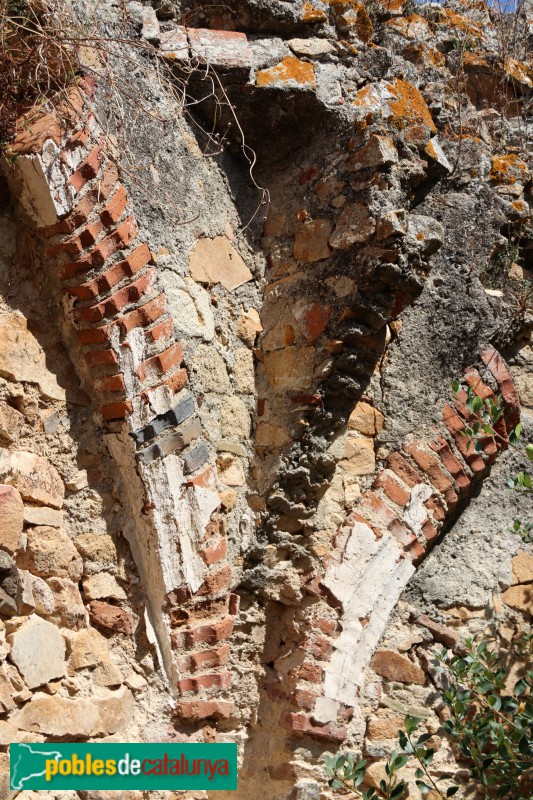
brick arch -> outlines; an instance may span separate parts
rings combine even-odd
[[[15,200],[23,210],[27,226],[40,238],[48,280],[64,310],[59,322],[70,356],[91,395],[105,428],[108,446],[122,474],[125,499],[137,518],[128,538],[141,575],[149,619],[171,691],[177,698],[176,715],[185,721],[229,716],[233,705],[220,697],[231,681],[226,665],[238,598],[230,592],[234,573],[227,559],[225,532],[218,518],[219,497],[194,398],[187,386],[187,368],[149,247],[143,240],[127,190],[120,179],[118,162],[111,153],[93,107],[94,80],[85,78],[54,111],[34,117],[30,125],[22,124],[11,150],[17,157],[3,164]]]
[[[487,347],[481,356],[489,386],[475,367],[466,371],[462,380],[481,398],[493,398],[501,392],[505,412],[495,429],[502,438],[484,437],[481,452],[475,452],[461,433],[470,418],[464,402],[467,393],[461,391],[453,407],[445,404],[440,425],[434,439],[424,442],[410,440],[388,456],[386,464],[337,533],[332,551],[323,561],[323,569],[306,587],[314,599],[307,609],[307,631],[299,644],[301,664],[293,672],[294,687],[289,701],[295,709],[286,711],[283,724],[295,734],[304,734],[339,743],[347,737],[346,721],[353,713],[366,671],[390,616],[404,588],[435,543],[457,517],[500,453],[507,448],[507,434],[520,420],[519,398],[505,363],[494,347]]]

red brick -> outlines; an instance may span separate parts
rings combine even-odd
[[[416,540],[416,536],[404,523],[399,520],[395,520],[387,527],[387,531],[406,549],[410,548]]]
[[[419,472],[398,452],[391,453],[387,459],[387,467],[393,471],[405,484],[411,488],[420,483],[426,482],[425,480]]]
[[[67,264],[63,268],[61,277],[64,280],[86,272],[91,269],[100,267],[104,265],[106,261],[115,251],[125,249],[132,240],[138,231],[134,217],[128,217],[117,228],[117,229],[104,238],[91,250],[83,257]]]
[[[174,336],[174,323],[172,318],[167,318],[146,331],[146,338],[154,342],[164,338],[169,339]]]
[[[308,689],[296,688],[293,692],[290,698],[292,703],[301,709],[311,711],[314,707],[316,700],[320,694],[309,691]]]
[[[458,498],[451,481],[439,465],[437,459],[432,455],[426,452],[413,443],[405,443],[404,448],[405,452],[414,460],[417,465],[429,479],[432,486],[445,496],[448,506],[450,512],[454,510],[458,502]]]
[[[175,366],[180,366],[183,362],[183,351],[181,347],[178,343],[174,343],[171,347],[161,353],[146,360],[137,368],[136,372],[139,379],[143,382],[149,378],[156,377],[168,371]]]
[[[376,523],[381,527],[387,529],[397,518],[396,514],[387,506],[375,492],[367,489],[359,502],[359,509],[363,511],[368,518]]]
[[[465,460],[469,465],[473,473],[477,475],[485,472],[485,464],[483,460],[479,455],[475,453],[473,444],[468,442],[467,438],[462,433],[465,427],[464,421],[460,418],[451,406],[446,405],[443,410],[443,422],[453,437],[459,451]]]
[[[77,332],[78,340],[81,345],[104,344],[110,344],[110,331],[113,326],[111,325],[106,325],[98,328],[82,330]]]
[[[461,494],[467,491],[471,484],[471,480],[465,472],[461,463],[455,456],[446,440],[439,436],[436,440],[429,445],[437,454],[443,465],[452,476]]]
[[[427,520],[422,527],[422,532],[425,538],[426,542],[430,543],[437,538],[439,532],[432,523]]]
[[[176,703],[175,712],[176,717],[193,722],[198,722],[204,719],[212,718],[217,720],[224,719],[228,719],[235,710],[235,706],[232,702],[219,700],[198,700],[181,700]]]
[[[99,391],[104,393],[111,392],[121,392],[125,391],[125,386],[123,374],[120,373],[115,375],[103,377],[95,380],[95,388]]]
[[[184,631],[177,632],[172,635],[172,644],[175,649],[180,649],[184,647],[192,647],[200,643],[209,644],[214,644],[230,637],[233,630],[233,617],[229,615],[222,620],[209,624],[188,629]]]
[[[511,426],[516,426],[520,421],[521,411],[518,393],[513,383],[511,376],[505,363],[497,351],[493,348],[489,346],[481,355],[482,360],[497,381],[504,403],[506,407],[505,414],[506,419]]]
[[[312,621],[312,626],[318,629],[327,635],[331,636],[337,631],[338,623],[334,620],[323,618],[315,617]]]
[[[147,327],[157,320],[162,314],[166,313],[167,308],[165,295],[162,293],[141,306],[128,312],[118,319],[116,323],[120,329],[121,333],[125,335],[136,327]]]
[[[464,375],[464,380],[467,385],[474,390],[475,395],[483,399],[494,398],[495,396],[492,390],[482,379],[478,371],[471,367]]]
[[[97,366],[118,366],[118,360],[115,352],[111,348],[106,350],[91,351],[85,354],[85,360],[90,367]]]
[[[303,644],[303,648],[308,655],[311,655],[319,660],[325,660],[333,653],[333,644],[323,637],[316,635],[310,635],[305,637]]]
[[[161,382],[156,384],[149,389],[141,392],[141,396],[146,401],[148,401],[151,393],[160,387],[166,385],[170,389],[172,393],[177,393],[187,384],[187,372],[185,368],[183,368],[170,377]]]
[[[227,553],[227,542],[225,537],[221,536],[218,543],[216,545],[205,548],[200,554],[205,563],[210,566],[213,564],[218,562],[225,558]]]
[[[415,539],[410,547],[405,550],[407,554],[415,566],[419,566],[425,555],[425,550],[423,546]]]
[[[323,675],[323,667],[319,664],[307,661],[305,661],[298,667],[292,671],[296,678],[313,683],[321,683]]]
[[[123,419],[132,412],[132,403],[128,400],[123,402],[110,403],[102,406],[101,411],[103,418],[108,421],[119,419]]]
[[[434,521],[439,522],[443,522],[446,517],[446,509],[441,500],[436,496],[432,496],[424,503],[425,507],[432,513]]]
[[[100,218],[103,224],[107,227],[117,223],[120,220],[128,202],[126,191],[123,185],[119,184],[116,191],[113,195],[100,214]]]
[[[316,737],[330,741],[341,742],[346,738],[346,729],[334,724],[320,725],[312,722],[307,715],[288,712],[282,716],[282,725],[295,733],[300,733]]]
[[[410,495],[390,473],[386,469],[385,471],[380,472],[373,484],[373,488],[381,488],[389,499],[396,504],[403,507],[409,502]]]
[[[85,250],[95,244],[98,237],[105,228],[100,221],[96,221],[87,225],[77,236],[64,241],[49,248],[45,252],[45,256],[52,258],[62,252],[73,255],[80,254]]]
[[[181,672],[195,672],[201,669],[209,669],[225,665],[229,659],[230,647],[229,643],[225,643],[218,648],[203,650],[184,656],[178,660],[178,665]]]
[[[156,272],[154,268],[150,268],[148,271],[135,281],[118,290],[105,300],[95,305],[76,310],[74,314],[76,321],[94,323],[102,321],[103,319],[115,316],[125,307],[142,299],[144,295],[149,293],[152,289],[156,280]]]
[[[197,596],[210,595],[215,595],[229,587],[233,578],[233,572],[231,567],[229,564],[225,564],[224,566],[209,575],[197,592]]]
[[[87,300],[96,299],[99,295],[107,293],[115,286],[127,278],[133,277],[138,271],[148,264],[151,258],[151,254],[146,244],[143,244],[129,254],[127,258],[115,264],[107,271],[93,280],[77,286],[72,287],[67,290],[71,295],[75,296],[80,300]]]
[[[186,608],[182,607],[176,609],[172,609],[169,613],[171,627],[175,627],[187,624],[191,622],[201,620],[205,621],[214,618],[219,618],[228,614],[228,597],[216,600],[204,600],[197,603]]]
[[[231,681],[231,675],[229,671],[224,671],[221,673],[216,673],[194,677],[185,678],[178,681],[178,689],[181,694],[193,692],[198,692],[204,689],[227,689]]]
[[[91,150],[87,157],[69,179],[69,183],[73,186],[75,192],[79,192],[88,181],[96,177],[104,157],[98,145]]]
[[[83,147],[87,142],[89,138],[90,134],[86,127],[76,132],[69,138],[64,146],[64,150],[68,150],[72,151],[78,147]]]

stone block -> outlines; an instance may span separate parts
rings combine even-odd
[[[4,485],[0,487],[0,548],[9,553],[15,553],[19,547],[23,529],[24,513],[24,505],[20,493],[15,487]]]
[[[189,48],[186,28],[179,26],[170,30],[160,33],[160,50],[168,60],[187,60],[189,57]]]
[[[200,29],[189,28],[188,33],[192,57],[198,58],[216,68],[248,71],[252,65],[252,56],[246,34],[235,31]]]
[[[148,464],[158,458],[162,458],[173,452],[180,451],[194,440],[200,436],[202,431],[200,420],[197,418],[185,425],[180,429],[164,436],[156,443],[140,451],[137,455],[140,462],[144,464]]]
[[[240,255],[230,242],[226,236],[218,236],[213,239],[203,238],[198,241],[189,258],[189,268],[191,277],[201,283],[212,284],[221,283],[228,291],[232,291],[253,278],[252,274]]]
[[[205,442],[201,442],[184,457],[184,467],[183,471],[186,475],[195,471],[207,461],[209,457],[209,450],[207,445]]]
[[[33,615],[14,633],[7,637],[11,647],[10,657],[22,675],[28,687],[34,689],[55,679],[63,677],[65,673],[65,656],[66,646],[63,638],[55,626],[37,616]]]
[[[27,530],[27,545],[25,550],[18,555],[18,566],[44,578],[53,577],[67,577],[75,581],[79,580],[83,572],[83,564],[82,559],[72,541],[65,532],[60,529],[43,526]]]
[[[47,458],[22,450],[10,452],[3,450],[0,456],[0,479],[6,484],[16,487],[19,491],[23,499],[44,505],[49,505],[58,509],[62,507],[64,496],[64,485],[57,471]]]

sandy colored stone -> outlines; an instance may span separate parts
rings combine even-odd
[[[117,553],[115,544],[111,536],[107,534],[91,533],[87,533],[76,536],[75,545],[82,557],[84,574],[88,575],[105,570],[109,571],[116,567],[117,561]]]
[[[236,335],[250,347],[253,347],[255,342],[256,337],[263,329],[260,319],[259,314],[255,308],[250,307],[247,311],[243,310],[236,324]]]
[[[502,599],[505,604],[519,611],[533,615],[533,584],[524,585],[520,584],[511,587],[502,594]]]
[[[367,737],[378,740],[383,739],[393,739],[397,738],[397,732],[404,729],[404,717],[400,715],[389,715],[387,716],[373,716],[368,719],[366,733]]]
[[[77,670],[95,666],[109,659],[109,649],[107,641],[104,636],[93,628],[89,628],[78,632],[71,632],[68,637],[69,663],[72,668]]]
[[[325,219],[319,219],[315,220],[306,220],[298,225],[295,235],[293,255],[301,264],[311,263],[325,259],[329,257],[331,253],[328,243],[332,228],[330,221]]]
[[[304,56],[310,58],[320,58],[328,54],[336,51],[335,46],[326,39],[314,37],[304,39],[298,38],[294,38],[287,41],[288,45],[297,56]]]
[[[348,170],[356,170],[369,167],[388,166],[398,162],[398,154],[393,142],[390,138],[376,135],[372,135],[364,146],[354,154],[348,165]]]
[[[368,436],[373,436],[380,432],[383,428],[384,420],[383,414],[369,404],[364,402],[358,402],[355,408],[349,417],[348,424],[349,428],[357,431]]]
[[[376,465],[373,438],[348,436],[345,441],[343,458],[340,462],[340,466],[346,471],[353,475],[363,475],[372,474],[375,470]]]
[[[36,526],[62,527],[64,519],[64,515],[63,511],[58,510],[45,506],[31,506],[25,503],[24,508],[24,521],[27,525]]]
[[[233,378],[236,391],[245,394],[253,394],[255,390],[255,381],[254,362],[252,352],[246,348],[240,348],[235,353],[235,357],[233,369]]]
[[[192,361],[192,366],[201,382],[205,392],[229,393],[230,389],[230,384],[226,367],[224,360],[220,354],[211,346],[200,344]]]
[[[106,572],[99,572],[87,578],[83,581],[83,593],[86,599],[90,600],[110,598],[117,599],[126,599],[126,594],[123,589],[119,584],[114,576]]]
[[[24,515],[24,505],[20,494],[18,490],[11,486],[0,486],[0,549],[12,554],[18,550],[23,529]]]
[[[238,456],[226,453],[217,457],[217,464],[218,476],[221,482],[228,486],[240,486],[244,485],[246,479],[243,466],[242,461]]]
[[[516,376],[514,381],[519,394],[521,404],[529,409],[533,408],[533,374],[527,373]]]
[[[0,478],[4,483],[17,487],[23,499],[44,505],[49,505],[58,509],[62,507],[64,496],[64,485],[55,467],[44,457],[25,451],[17,451],[10,453],[4,450],[0,456]]]
[[[221,432],[222,436],[232,439],[246,440],[250,437],[251,423],[250,414],[243,400],[236,396],[229,396],[221,402],[220,416]]]
[[[111,735],[124,726],[130,721],[133,711],[133,697],[128,689],[124,688],[112,693],[104,699],[64,698],[57,695],[51,696],[40,693],[35,694],[31,701],[12,717],[13,723],[23,730],[34,731],[50,736],[86,737],[102,735]]]
[[[92,680],[95,685],[109,687],[119,686],[123,681],[122,673],[110,658],[109,658],[98,665],[92,672]]]
[[[7,637],[11,647],[10,656],[30,689],[34,689],[54,679],[62,677],[65,673],[65,656],[66,646],[63,638],[56,627],[36,615],[32,615],[27,622],[14,633]]]
[[[54,622],[61,626],[76,630],[87,626],[88,620],[87,611],[84,605],[79,591],[78,584],[67,578],[51,578],[47,580],[48,587],[52,590],[54,598],[54,610],[49,616],[50,621]]]
[[[55,601],[54,594],[44,579],[35,575],[31,575],[31,580],[32,590],[35,606],[35,612],[40,615],[47,616],[53,614],[55,607]]]
[[[43,526],[27,530],[27,543],[25,551],[20,553],[17,559],[18,566],[42,577],[67,577],[75,581],[81,578],[83,571],[83,561],[72,541],[62,529]]]
[[[422,669],[416,665],[404,656],[394,651],[382,649],[376,652],[371,662],[371,666],[374,671],[389,681],[396,681],[408,684],[413,684],[424,685],[426,682],[426,676]]]
[[[1,719],[0,724],[0,746],[6,746],[13,742],[17,741],[17,728],[13,725],[7,721]]]
[[[347,249],[353,244],[367,241],[374,232],[376,225],[375,221],[370,215],[369,209],[364,203],[356,202],[345,207],[338,219],[334,230],[329,239],[329,244],[336,249]]]
[[[200,239],[189,257],[189,268],[191,277],[201,283],[213,284],[220,283],[230,291],[251,280],[253,276],[240,255],[225,236],[218,236],[213,239],[205,238]]]
[[[314,348],[310,347],[288,347],[283,349],[272,351],[266,354],[264,361],[269,384],[272,389],[279,392],[290,391],[298,392],[308,389],[312,386],[313,372]]]
[[[524,551],[520,551],[512,560],[513,584],[533,583],[533,555]]]
[[[14,381],[38,384],[41,391],[48,398],[59,400],[65,400],[65,391],[58,383],[54,374],[47,368],[45,354],[36,338],[28,329],[28,324],[26,319],[20,316],[11,314],[2,314],[0,318],[0,340],[2,344],[0,351],[0,375]]]
[[[292,438],[284,428],[267,422],[260,422],[257,427],[255,435],[255,441],[256,445],[270,447],[281,447],[290,442]]]
[[[21,413],[4,402],[0,403],[0,436],[11,443],[17,440],[21,429],[24,423],[24,417]]]

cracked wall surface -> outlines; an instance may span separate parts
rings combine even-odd
[[[376,785],[405,712],[421,717],[437,744],[439,765],[454,761],[439,733],[440,715],[431,652],[436,642],[456,649],[466,636],[523,625],[530,608],[531,558],[508,531],[514,513],[528,514],[527,497],[513,507],[504,482],[517,457],[506,451],[506,436],[521,420],[530,432],[533,403],[531,368],[531,71],[525,59],[503,57],[497,17],[483,3],[453,2],[442,7],[386,2],[368,8],[354,0],[271,2],[235,0],[220,8],[184,3],[101,5],[98,26],[114,47],[85,54],[85,74],[56,103],[21,115],[1,179],[0,432],[0,588],[3,751],[11,741],[238,741],[241,798],[336,800],[323,774],[322,755],[345,747],[369,758],[368,785]],[[470,418],[464,392],[454,399],[449,387],[456,377],[483,398],[501,396],[505,412],[496,436],[484,439],[479,453],[469,449],[461,431]],[[29,800],[39,793],[8,791],[4,795]],[[468,41],[459,63],[457,43]]]

